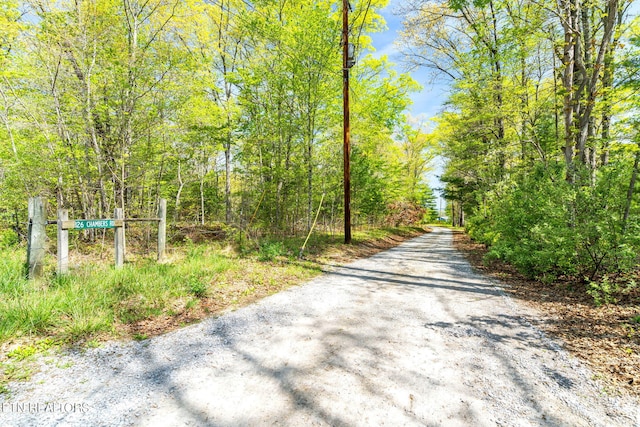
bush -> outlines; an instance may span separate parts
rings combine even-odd
[[[541,168],[528,175],[521,176],[510,186],[506,186],[490,195],[484,206],[468,220],[468,231],[474,239],[490,246],[489,257],[506,260],[527,276],[551,280],[560,275],[572,276],[591,281],[608,273],[628,271],[637,265],[640,246],[639,227],[636,222],[629,221],[627,232],[623,233],[622,215],[625,189],[628,184],[628,175],[613,167],[603,168],[596,185],[584,185],[570,184],[565,181],[561,170],[553,172]],[[594,289],[605,297],[606,290]]]
[[[286,255],[286,250],[282,242],[261,242],[258,257],[259,261],[273,261],[276,257]]]
[[[191,276],[189,280],[188,285],[188,292],[198,298],[202,298],[206,296],[208,292],[208,287],[206,283],[196,277]]]
[[[396,202],[388,205],[388,214],[386,218],[386,223],[391,226],[396,227],[403,225],[408,225],[408,226],[416,224],[422,221],[427,211],[424,207],[412,202]]]

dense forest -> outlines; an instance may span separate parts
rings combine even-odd
[[[453,0],[449,2],[411,1],[404,6],[406,21],[402,46],[407,60],[412,66],[428,67],[436,78],[449,80],[453,90],[439,119],[435,137],[448,161],[443,177],[446,197],[451,201],[454,224],[465,225],[474,238],[490,246],[490,256],[509,261],[530,276],[551,280],[559,276],[590,280],[610,278],[636,267],[640,250],[640,211],[637,178],[640,161],[640,121],[638,116],[640,80],[640,22],[637,17],[637,6],[626,0],[560,0],[556,1],[490,0]]]
[[[339,232],[342,222],[342,11],[340,2],[301,0],[82,0],[0,0],[0,213],[4,240],[15,240],[15,231],[24,232],[28,197],[40,195],[47,197],[52,217],[56,207],[71,209],[70,218],[111,218],[115,207],[123,208],[127,217],[154,217],[160,197],[168,199],[170,220],[205,224],[214,221],[284,234],[307,231],[324,193],[320,225]],[[421,88],[408,74],[397,73],[385,57],[378,59],[366,54],[372,49],[369,35],[386,27],[378,12],[387,0],[351,1],[350,40],[356,46],[357,64],[351,69],[352,209],[355,225],[420,219],[434,198],[424,179],[433,142],[406,114],[410,93]]]

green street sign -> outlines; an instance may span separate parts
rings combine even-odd
[[[74,220],[74,229],[83,229],[104,228],[115,228],[115,220]]]
[[[62,221],[62,229],[103,229],[121,227],[123,226],[123,220],[105,219],[93,219],[89,220],[85,219],[81,219],[77,220],[68,220]]]

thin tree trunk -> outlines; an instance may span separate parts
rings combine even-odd
[[[635,185],[637,180],[638,170],[640,162],[640,143],[636,154],[634,164],[626,199],[625,208],[623,216],[623,221],[622,234],[625,235],[628,227],[628,220],[630,212]]]
[[[561,3],[562,7],[564,38],[563,53],[563,57],[562,61],[564,68],[562,81],[564,90],[563,107],[565,139],[564,152],[565,162],[567,170],[566,175],[567,181],[574,183],[574,83],[575,61],[575,45],[580,42],[576,40],[577,22],[577,12],[579,8],[579,4],[574,0],[563,0]]]
[[[200,185],[200,189],[201,219],[201,225],[205,226],[205,202],[204,191],[204,187],[205,173],[201,178]]]
[[[174,215],[174,219],[176,222],[180,220],[180,212],[181,194],[184,187],[184,183],[182,179],[181,172],[181,162],[182,161],[178,160],[178,168],[177,175],[179,186],[176,196],[175,210]]]
[[[229,135],[225,144],[225,204],[226,210],[225,218],[227,224],[231,224],[232,220],[231,199],[231,135]]]
[[[608,48],[604,58],[602,84],[603,101],[602,102],[602,125],[601,135],[603,143],[601,157],[601,164],[606,166],[609,162],[609,147],[611,139],[610,132],[612,109],[612,99],[611,92],[613,88],[613,77],[615,69],[614,57],[614,53],[619,41],[619,36],[617,33]],[[624,15],[623,10],[619,9],[618,12],[616,28],[622,26]],[[620,9],[624,5],[619,5]]]

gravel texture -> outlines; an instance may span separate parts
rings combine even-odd
[[[475,273],[463,257],[451,248],[451,231],[439,229],[390,250],[332,270],[315,280],[267,298],[250,306],[144,342],[110,343],[84,353],[62,355],[56,364],[46,364],[29,382],[13,384],[11,398],[1,398],[0,426],[177,426],[306,425],[551,426],[640,426],[639,401],[605,394],[588,369],[562,349],[562,344],[547,337],[538,327],[544,320],[505,295],[497,284]]]

